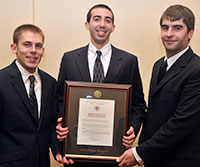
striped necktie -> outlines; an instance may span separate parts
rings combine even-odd
[[[36,118],[38,118],[38,107],[37,100],[34,88],[35,77],[32,75],[30,75],[29,78],[30,82],[29,93],[29,98],[31,105],[32,110],[33,110],[36,115]]]
[[[101,61],[100,56],[102,55],[101,51],[97,50],[99,51],[96,51],[97,55],[97,59],[96,57],[93,73],[93,82],[97,82],[102,83],[104,80],[104,74],[103,65]]]

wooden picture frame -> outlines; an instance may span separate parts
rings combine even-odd
[[[108,163],[116,163],[116,159],[124,152],[124,147],[122,144],[122,139],[125,134],[127,130],[128,120],[130,108],[131,104],[130,105],[131,99],[131,85],[119,84],[95,83],[81,82],[65,81],[64,97],[63,108],[63,126],[69,128],[68,138],[63,142],[62,152],[67,158],[72,159],[76,162],[77,161],[95,162]],[[80,98],[98,99],[102,99],[106,100],[106,99],[115,101],[114,118],[113,142],[113,146],[104,146],[82,145],[78,145],[77,142],[78,117],[79,108],[79,104]]]

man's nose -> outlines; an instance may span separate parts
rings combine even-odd
[[[171,28],[170,27],[167,31],[167,36],[173,36],[173,29]]]
[[[105,21],[103,20],[101,20],[100,25],[101,27],[105,27]]]
[[[35,53],[36,51],[36,47],[37,46],[33,45],[31,47],[31,52]]]

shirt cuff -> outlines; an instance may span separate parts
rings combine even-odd
[[[140,166],[144,165],[144,162],[138,154],[137,155],[136,147],[134,147],[133,149],[132,147],[133,154],[135,158],[138,163],[139,167]]]

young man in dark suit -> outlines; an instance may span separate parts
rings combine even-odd
[[[59,142],[56,137],[57,103],[56,93],[57,85],[56,80],[48,74],[38,68],[38,65],[44,53],[44,35],[41,29],[32,24],[24,24],[15,29],[13,36],[13,43],[11,46],[12,53],[16,54],[17,59],[12,62],[13,63],[0,71],[0,149],[0,167],[50,167],[49,148],[50,146],[55,158],[60,162],[62,162],[62,158],[59,152]]]
[[[143,117],[145,113],[146,105],[144,98],[142,86],[141,79],[138,66],[138,62],[137,57],[131,54],[117,48],[110,44],[110,34],[114,31],[115,27],[114,20],[114,15],[111,9],[107,6],[103,4],[99,4],[92,7],[89,11],[87,15],[87,20],[85,24],[86,29],[90,32],[90,41],[89,45],[85,46],[69,52],[65,53],[62,59],[58,80],[59,87],[58,91],[62,103],[64,88],[64,80],[77,81],[96,82],[95,75],[95,63],[97,56],[97,52],[101,52],[100,60],[102,64],[103,68],[103,78],[99,81],[105,83],[128,84],[132,84],[132,103],[130,128],[127,132],[128,136],[124,136],[123,141],[124,146],[127,148],[131,147],[135,138],[139,131],[141,122]],[[64,133],[62,128],[58,127],[58,131],[61,140],[66,137],[67,129]]]
[[[189,42],[193,36],[194,30],[195,17],[191,10],[184,6],[180,5],[172,5],[162,15],[160,21],[162,41],[166,51],[166,55],[157,61],[154,66],[153,69],[149,95],[149,105],[140,140],[140,144],[137,148],[130,149],[123,154],[118,160],[120,167],[135,165],[138,161],[140,165],[144,163],[146,167],[186,167],[190,166],[194,167],[198,167],[200,163],[200,113],[200,58],[192,50],[189,45]],[[163,75],[162,73],[164,66],[165,68]]]

